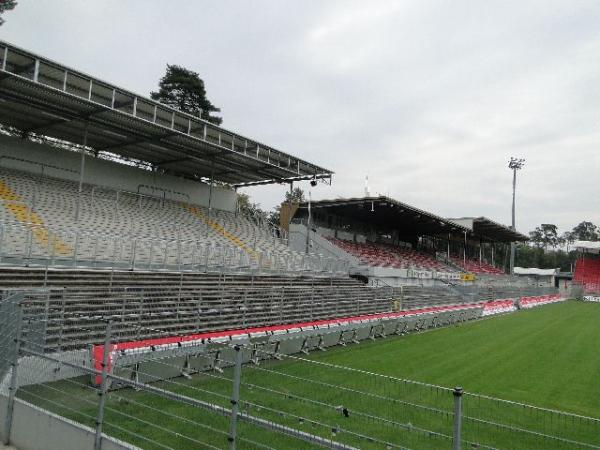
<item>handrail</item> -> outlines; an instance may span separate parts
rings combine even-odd
[[[5,159],[17,161],[41,166],[41,175],[44,176],[44,167],[46,167],[58,170],[72,173],[79,174],[79,172],[75,170],[62,167],[51,164],[44,163],[36,161],[23,158],[14,157],[9,155],[0,155],[0,167],[2,164],[2,160]]]
[[[118,198],[122,194],[127,194],[136,197],[145,196],[143,197],[161,199],[158,197],[133,191],[122,189],[118,189],[104,185],[98,184],[84,183],[88,186],[91,186],[91,199],[90,204],[94,205],[95,192],[98,190],[103,190],[109,192],[114,192]],[[51,180],[55,179],[59,181],[73,181],[71,180],[65,180],[60,178],[50,177],[46,178]],[[175,224],[179,226],[180,222],[166,222],[160,221],[161,224]],[[212,210],[233,214],[232,212],[215,208]],[[50,166],[67,171],[72,171],[69,169],[64,169],[57,166],[48,165],[43,163],[38,163]],[[4,155],[0,155],[0,162],[3,157],[7,158],[20,159]],[[35,201],[29,204],[32,210],[34,209]],[[37,188],[39,191],[38,180],[34,180]],[[198,205],[194,204],[198,207],[205,208],[207,206]],[[25,161],[35,163],[37,162],[34,161],[25,160]],[[15,170],[20,170],[29,174],[29,172],[23,171],[20,168]],[[151,222],[152,223],[159,223],[159,221]],[[176,202],[176,199],[171,201]],[[260,224],[256,223],[257,227]],[[33,199],[35,200],[35,194]]]
[[[154,195],[148,194],[122,189],[117,189],[102,185],[92,185],[91,194],[91,203],[93,204],[95,192],[98,190],[102,190],[110,192],[114,192],[116,195],[116,201],[118,202],[120,194],[127,194],[132,196],[138,198],[138,202],[141,201],[141,198],[148,198],[160,200],[164,203],[165,198]],[[187,195],[186,193],[181,195]]]
[[[140,188],[147,188],[153,191],[162,191],[163,193],[162,200],[163,198],[163,204],[166,197],[167,192],[181,196],[187,198],[187,203],[191,203],[190,200],[190,195],[186,193],[181,192],[169,189],[161,188],[157,186],[155,186],[144,184],[139,184],[137,188],[137,193],[140,194]]]
[[[92,261],[92,266],[97,267],[100,262],[131,266],[132,270],[145,264],[139,261],[139,252],[143,250],[147,252],[145,265],[150,268],[157,266],[166,268],[170,250],[176,249],[176,253],[170,255],[179,261],[179,268],[188,266],[193,268],[215,266],[215,260],[222,261],[216,265],[224,269],[240,269],[247,266],[251,270],[264,270],[296,273],[307,270],[317,273],[347,273],[347,267],[341,261],[312,254],[302,256],[300,265],[296,264],[298,255],[275,252],[256,252],[257,256],[256,261],[244,254],[243,250],[232,245],[188,239],[175,239],[133,236],[128,237],[95,233],[84,230],[57,231],[56,229],[43,225],[31,223],[11,223],[1,222],[0,227],[0,258],[14,256],[5,248],[4,239],[7,229],[25,230],[26,247],[24,251],[25,259],[29,261],[36,258],[34,254],[35,241],[33,237],[35,229],[43,229],[52,239],[48,240],[47,256],[38,256],[50,261],[54,264],[55,260],[71,260],[74,267],[85,266],[84,262]],[[67,240],[66,245],[73,245],[72,255],[55,255],[55,241],[73,238],[74,243]],[[97,247],[101,241],[107,242],[106,250],[112,247],[111,260],[100,260]],[[83,242],[93,246],[93,252],[85,255],[80,254]],[[123,255],[123,248],[129,243],[131,244],[130,257]],[[184,254],[192,260],[187,263],[180,263]],[[204,257],[204,265],[193,261],[200,261],[200,257]],[[120,258],[116,257],[118,247]]]

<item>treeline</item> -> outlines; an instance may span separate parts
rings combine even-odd
[[[576,259],[576,252],[573,248],[573,243],[578,240],[591,241],[600,241],[600,228],[591,222],[587,221],[583,221],[577,225],[570,231],[566,231],[560,234],[556,225],[552,224],[542,224],[529,233],[530,241],[524,244],[519,244],[516,249],[515,265],[522,267],[555,268],[559,268],[563,271],[571,271]]]

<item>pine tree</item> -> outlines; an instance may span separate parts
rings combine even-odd
[[[14,0],[0,0],[0,14],[2,14],[7,11],[14,9],[17,4],[18,3]],[[5,21],[5,20],[0,17],[0,25],[2,25]]]
[[[214,106],[206,96],[206,92],[204,83],[197,73],[180,66],[174,65],[167,65],[166,73],[161,79],[159,83],[159,90],[150,94],[152,99],[159,101],[164,104],[175,108],[179,110],[199,117],[219,126],[222,122],[222,118],[210,114],[214,112],[220,112],[220,109]]]

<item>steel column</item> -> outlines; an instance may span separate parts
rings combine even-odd
[[[211,169],[210,176],[209,189],[208,210],[206,233],[206,234],[208,238],[209,230],[209,223],[211,219],[212,205],[212,195],[214,176],[214,158],[211,162]]]
[[[311,196],[311,192],[309,189],[308,215],[307,223],[306,244],[306,254],[310,254],[310,234],[311,214],[311,204],[312,200]]]
[[[516,177],[517,169],[513,167],[513,181],[512,204],[512,225],[511,227],[514,232],[516,230],[515,217],[516,190]],[[511,241],[510,246],[510,274],[514,276],[515,252],[515,243]]]
[[[463,389],[460,387],[456,387],[453,392],[454,400],[454,413],[453,436],[453,450],[461,450],[461,439],[462,417],[462,401]]]
[[[111,340],[111,330],[112,326],[111,321],[107,322],[103,353],[101,380],[100,389],[98,393],[99,397],[98,411],[96,420],[96,424],[94,446],[94,450],[101,450],[102,444],[102,432],[105,406],[108,389],[108,376],[110,352]]]
[[[78,191],[78,198],[76,208],[76,215],[75,219],[78,223],[80,213],[83,182],[85,167],[85,149],[87,145],[89,122],[86,122],[84,128],[83,140],[82,145],[81,152],[80,169],[80,173]]]
[[[233,384],[232,388],[231,405],[230,427],[228,439],[229,443],[229,450],[235,450],[237,441],[237,423],[239,411],[240,390],[243,353],[242,349],[237,345],[234,347],[235,351],[235,362]]]
[[[479,263],[481,267],[482,261],[482,247],[483,243],[481,239],[480,238],[479,253]]]
[[[7,66],[8,51],[8,47],[6,46],[5,45],[3,55],[2,70],[5,71]]]
[[[8,399],[7,404],[7,409],[5,418],[4,435],[3,441],[4,445],[8,445],[10,442],[10,438],[13,420],[14,405],[16,393],[18,386],[18,362],[20,350],[23,316],[22,307],[20,302],[23,298],[21,294],[21,299],[16,299],[16,318],[17,322],[14,343],[14,354],[11,366],[11,374]]]
[[[466,257],[467,239],[467,233],[465,230],[464,234],[464,238],[463,255],[463,266],[465,269],[466,271]]]
[[[34,65],[33,81],[36,83],[38,83],[39,77],[39,73],[40,63],[39,59],[36,59]]]

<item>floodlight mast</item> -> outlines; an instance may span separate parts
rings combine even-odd
[[[308,255],[310,252],[310,238],[311,216],[311,208],[312,198],[311,191],[309,188],[308,197],[308,211],[306,241],[306,254]]]
[[[516,176],[517,170],[520,170],[524,165],[526,159],[520,158],[511,157],[508,165],[509,169],[513,170],[513,175],[512,208],[512,225],[511,227],[513,231],[516,231],[515,217],[515,203],[516,181]],[[511,242],[510,263],[510,274],[514,276],[515,254],[515,242]]]

